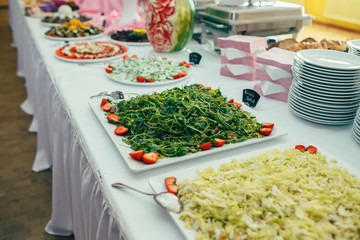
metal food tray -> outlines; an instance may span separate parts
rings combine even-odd
[[[304,13],[304,8],[300,5],[277,1],[274,5],[265,5],[237,6],[239,7],[229,6],[209,5],[204,12],[199,12],[200,19],[202,26],[202,41],[205,39],[207,31],[213,33],[219,36],[242,35],[269,36],[284,34],[293,34],[294,38],[298,32],[302,30],[303,27],[311,25],[313,16]]]

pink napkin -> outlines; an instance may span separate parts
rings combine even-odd
[[[287,91],[283,91],[270,93],[266,93],[266,90],[263,90],[263,86],[260,84],[255,84],[253,88],[253,90],[254,90],[262,96],[273,99],[285,102],[287,102],[289,92]]]

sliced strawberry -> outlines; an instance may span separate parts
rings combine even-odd
[[[176,184],[176,178],[172,176],[173,177],[169,177],[165,178],[165,184],[166,186],[172,184]]]
[[[105,103],[102,107],[101,107],[104,111],[109,112],[113,106],[110,102]]]
[[[179,73],[181,77],[187,76],[187,73],[185,72],[181,72]]]
[[[127,60],[131,58],[127,55],[124,55],[123,58],[125,60]]]
[[[108,122],[113,123],[118,123],[119,121],[119,116],[115,114],[110,114],[107,116]]]
[[[271,134],[272,130],[272,128],[262,128],[261,130],[260,128],[260,133],[263,135],[267,136]]]
[[[179,65],[183,65],[187,63],[186,61],[181,61],[179,64]]]
[[[305,152],[306,150],[305,146],[303,145],[296,145],[295,148],[296,149],[302,152]]]
[[[311,146],[308,146],[306,150],[310,152],[310,154],[316,154],[317,152],[317,148],[316,147],[309,145]]]
[[[144,82],[145,80],[146,79],[139,76],[136,76],[137,83],[138,82]]]
[[[103,98],[100,105],[102,107],[108,102],[105,98]]]
[[[144,151],[142,150],[137,150],[139,151],[135,151],[128,154],[133,158],[137,160],[142,160],[142,155],[143,157]]]
[[[203,150],[207,150],[211,148],[211,143],[209,142],[207,142],[201,145],[200,146],[201,149]]]
[[[242,107],[242,104],[236,102],[232,102],[232,103],[235,107],[240,108]]]
[[[190,68],[191,64],[192,63],[187,63],[182,65],[185,66],[183,67]]]
[[[162,57],[162,59],[167,60],[167,57]]]
[[[232,99],[230,99],[225,102],[232,103],[234,102],[234,99],[230,98]]]
[[[131,58],[136,59],[138,58],[137,55],[133,55],[132,57],[131,55]]]
[[[106,68],[105,69],[106,73],[111,74],[113,72],[113,68],[108,67]]]
[[[147,153],[143,155],[142,160],[146,163],[151,164],[155,163],[158,159],[158,153],[156,152],[149,152],[151,153]]]
[[[213,139],[215,140],[215,147],[219,147],[224,145],[225,144],[225,140],[218,138]]]
[[[129,129],[123,126],[119,126],[114,130],[116,131],[114,131],[116,135],[123,135],[127,133]]]
[[[211,90],[211,87],[205,87],[205,90]]]
[[[148,83],[156,82],[154,80],[150,79],[145,79],[145,82],[150,82]]]
[[[179,187],[178,185],[174,184],[170,184],[166,186],[168,191],[168,192],[172,193],[176,195],[178,191]]]
[[[109,63],[108,67],[114,69],[114,66],[110,64]]]
[[[173,75],[173,79],[177,79],[181,78],[180,72],[179,74]]]
[[[201,84],[197,84],[202,87],[205,85]]]
[[[263,127],[266,128],[273,128],[274,127],[274,123],[262,123]]]

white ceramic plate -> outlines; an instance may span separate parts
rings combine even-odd
[[[170,80],[164,81],[146,82],[134,82],[126,80],[122,80],[112,77],[111,74],[109,74],[105,72],[105,75],[110,79],[117,82],[129,85],[138,86],[150,87],[155,86],[167,85],[176,83],[181,82],[189,78],[189,77],[191,73],[190,69],[187,73],[187,76],[177,79]]]
[[[316,93],[324,94],[329,95],[349,96],[353,97],[354,96],[360,96],[360,89],[356,90],[352,90],[344,91],[342,88],[340,91],[337,89],[326,87],[328,88],[323,88],[319,87],[309,84],[304,84],[304,82],[299,81],[295,78],[294,77],[295,81],[292,83],[303,89],[305,89],[309,91],[313,91]]]
[[[224,145],[224,146],[217,148],[212,148],[209,150],[185,155],[185,156],[173,158],[168,158],[162,159],[153,164],[147,164],[140,161],[135,160],[128,155],[135,150],[132,149],[122,141],[123,137],[114,134],[115,125],[108,123],[108,122],[105,116],[105,112],[100,108],[101,97],[97,97],[90,99],[89,104],[91,108],[100,122],[101,125],[110,138],[116,148],[127,165],[131,171],[136,172],[140,172],[176,163],[184,161],[190,160],[219,152],[227,151],[227,150],[241,147],[254,144],[272,140],[278,138],[287,134],[287,132],[279,126],[274,127],[273,131],[270,135],[260,139],[250,139],[240,143]],[[263,118],[257,116],[258,122],[267,122],[266,119],[261,119]]]
[[[305,50],[297,51],[296,57],[303,61],[307,64],[320,67],[327,69],[336,69],[346,71],[360,70],[360,64],[359,59],[355,56],[348,54],[344,52],[330,50],[316,49],[309,49]]]
[[[344,82],[351,82],[358,81],[360,78],[360,72],[355,74],[350,75],[340,74],[334,74],[330,73],[330,74],[322,72],[321,73],[317,71],[311,70],[307,70],[303,68],[298,67],[296,64],[293,64],[292,69],[294,74],[295,73],[299,75],[299,76],[314,77],[327,81]]]
[[[302,91],[300,92],[305,92],[311,94],[318,95],[316,96],[332,99],[344,99],[348,100],[349,99],[359,99],[360,101],[360,92],[351,93],[349,92],[342,92],[326,91],[326,89],[322,90],[318,90],[311,87],[308,87],[301,84],[298,84],[295,80],[292,84],[296,89]]]
[[[355,50],[360,51],[360,39],[354,39],[356,40],[351,40],[347,41],[347,46],[348,44],[349,48],[354,48]]]
[[[340,110],[342,109],[346,111],[347,110],[352,111],[358,108],[359,104],[358,103],[352,104],[346,104],[328,103],[324,103],[315,101],[312,99],[311,98],[309,99],[305,96],[301,95],[290,88],[289,92],[289,96],[291,96],[295,101],[300,103],[303,102],[307,102],[307,103],[321,107],[328,107]]]
[[[297,67],[303,71],[312,72],[314,72],[318,74],[330,75],[337,76],[352,76],[357,75],[359,74],[359,70],[343,71],[339,70],[327,69],[311,65],[307,65],[302,61],[298,59],[295,56],[294,60],[293,65]]]
[[[334,84],[324,83],[320,83],[313,79],[302,78],[300,77],[294,76],[293,81],[297,82],[300,85],[305,85],[310,87],[314,87],[315,89],[328,91],[331,92],[350,92],[355,93],[360,92],[360,83],[358,88],[355,84],[348,85]]]
[[[276,149],[283,150],[293,148],[299,144],[303,144],[307,146],[312,145],[316,146],[319,152],[326,156],[328,160],[331,159],[337,159],[337,164],[328,163],[332,166],[336,165],[347,169],[358,177],[360,177],[360,171],[352,167],[338,157],[332,154],[327,151],[316,142],[310,141],[305,139],[300,141],[295,142],[295,141],[280,145],[276,145],[272,147],[259,150],[254,152],[243,154],[229,158],[223,158],[218,161],[204,164],[200,164],[191,168],[185,169],[169,172],[153,177],[149,179],[149,184],[156,193],[167,191],[163,180],[167,177],[172,176],[176,177],[179,182],[185,179],[189,179],[193,178],[197,175],[195,170],[199,170],[201,171],[208,167],[219,168],[221,164],[230,162],[231,160],[235,159],[239,161],[247,159],[250,157],[259,155],[261,153],[266,152],[270,150]],[[178,218],[180,214],[169,212],[170,216],[183,235],[184,239],[191,240],[195,239],[196,232],[194,230],[185,228],[183,221]]]
[[[71,38],[65,37],[55,37],[49,36],[45,34],[44,33],[45,38],[57,41],[78,41],[91,40],[101,37],[105,36],[104,35],[104,33],[99,33],[101,34],[91,35],[93,36],[77,37],[69,37]]]

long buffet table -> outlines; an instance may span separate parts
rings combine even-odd
[[[259,114],[287,131],[288,135],[269,141],[230,150],[134,174],[127,166],[95,116],[89,105],[90,96],[105,91],[119,90],[125,93],[137,93],[142,94],[161,91],[184,84],[199,83],[215,88],[219,87],[224,95],[231,97],[236,101],[241,102],[243,88],[252,88],[254,82],[237,80],[220,76],[220,56],[205,45],[200,45],[196,42],[191,42],[184,51],[166,54],[154,52],[151,46],[141,47],[129,47],[129,55],[135,54],[139,56],[156,55],[182,60],[187,59],[190,51],[199,52],[203,57],[200,65],[196,66],[189,80],[176,84],[152,87],[139,87],[123,84],[107,79],[104,74],[104,64],[81,64],[64,62],[55,58],[54,51],[64,44],[44,38],[44,32],[48,29],[40,24],[40,18],[24,17],[20,1],[10,0],[10,23],[13,33],[13,39],[18,55],[18,74],[25,77],[28,98],[22,105],[23,110],[34,116],[29,131],[37,131],[37,152],[32,171],[38,171],[53,168],[53,191],[52,216],[45,229],[49,234],[67,235],[74,234],[76,239],[183,239],[184,237],[165,210],[159,207],[151,198],[127,191],[123,191],[110,187],[113,182],[123,182],[148,192],[153,191],[148,183],[149,178],[177,170],[191,168],[195,169],[202,164],[212,165],[216,160],[238,156],[245,153],[256,153],[263,149],[290,142],[301,142],[305,139],[321,149],[325,149],[345,161],[350,171],[360,171],[360,145],[352,138],[352,124],[341,126],[329,126],[312,123],[297,117],[290,112],[286,103],[262,98],[255,109],[248,109],[255,115]],[[106,36],[99,40],[109,40]]]

